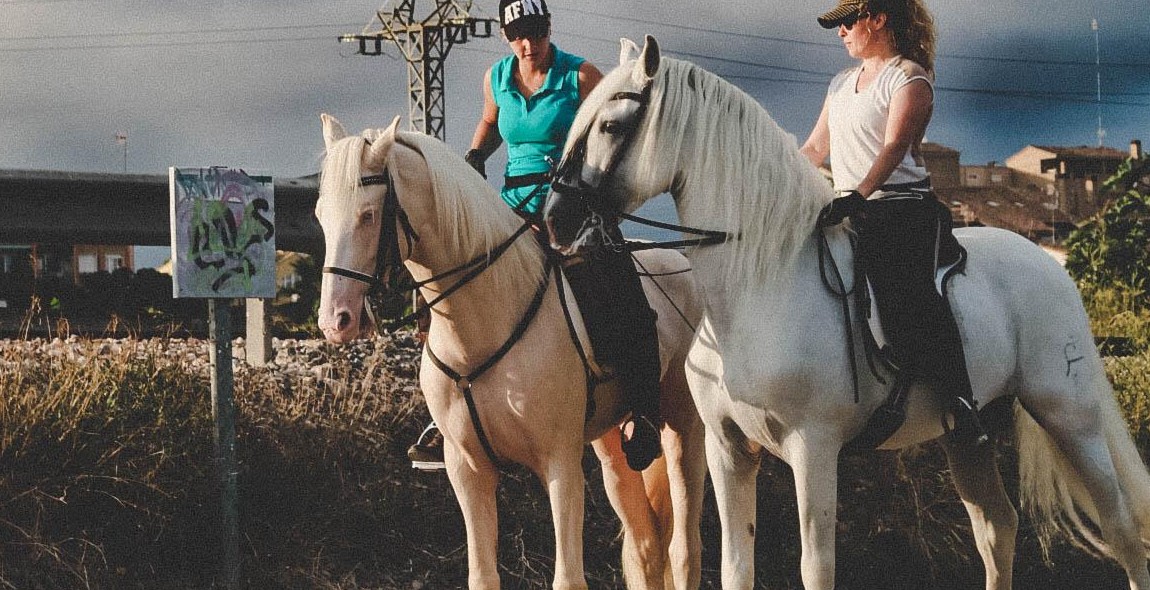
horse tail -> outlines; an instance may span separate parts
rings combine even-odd
[[[1019,459],[1020,497],[1022,506],[1035,524],[1044,555],[1048,558],[1052,540],[1059,537],[1096,556],[1114,558],[1113,552],[1098,532],[1098,511],[1087,487],[1053,439],[1021,405],[1015,403],[1015,422]],[[1150,476],[1128,431],[1127,425],[1109,385],[1105,384],[1099,388],[1099,420],[1107,443],[1119,486],[1133,517],[1139,525],[1140,537],[1150,557]]]

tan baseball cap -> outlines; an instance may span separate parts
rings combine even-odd
[[[838,4],[835,8],[816,19],[821,26],[828,29],[836,27],[845,21],[857,16],[860,12],[864,10],[867,4],[866,0],[840,0]]]

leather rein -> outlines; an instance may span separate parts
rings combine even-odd
[[[721,244],[739,237],[720,230],[711,230],[661,222],[619,211],[603,202],[602,194],[598,186],[592,186],[577,175],[577,184],[567,184],[566,180],[575,170],[581,170],[586,154],[589,127],[578,139],[560,163],[554,174],[551,189],[556,193],[576,196],[589,215],[583,227],[603,224],[608,219],[623,219],[647,226],[700,236],[696,238],[659,242],[638,242],[626,241],[622,244],[611,245],[617,250],[630,252],[660,248],[678,248]],[[635,136],[635,132],[646,115],[651,98],[652,83],[648,82],[640,92],[622,91],[613,95],[608,101],[633,100],[639,104],[634,123],[628,126],[630,133],[625,137],[617,155],[626,153]],[[619,164],[621,156],[611,162],[602,177],[610,177]]]

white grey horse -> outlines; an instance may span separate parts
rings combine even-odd
[[[688,360],[688,375],[707,430],[707,456],[722,520],[722,579],[727,590],[752,587],[759,453],[764,449],[784,459],[794,470],[802,541],[801,575],[806,588],[830,590],[835,584],[835,534],[838,455],[885,397],[886,388],[866,370],[860,370],[859,401],[853,396],[850,354],[865,368],[861,351],[847,352],[840,302],[821,283],[815,223],[819,210],[834,197],[831,188],[760,105],[729,83],[692,64],[663,57],[650,36],[636,59],[637,46],[625,40],[619,67],[605,77],[580,109],[569,137],[559,178],[544,210],[558,246],[572,244],[589,208],[605,215],[632,210],[651,197],[670,191],[684,225],[728,232],[731,240],[688,253],[707,313]],[[974,393],[981,406],[1004,396],[1014,396],[1023,503],[1039,520],[1117,561],[1126,571],[1131,588],[1150,590],[1146,546],[1150,533],[1150,478],[1131,440],[1096,351],[1078,291],[1063,269],[1038,247],[1011,232],[974,227],[955,232],[970,254],[966,270],[951,282],[949,292],[965,346]],[[971,449],[942,439],[959,492],[972,519],[977,546],[985,565],[987,589],[1009,589],[1018,518],[1005,493],[989,445]],[[932,392],[913,388],[906,422],[883,447],[899,448],[941,437],[945,408]],[[827,229],[830,249],[842,269],[852,268],[847,229]],[[854,341],[863,338],[856,324]]]

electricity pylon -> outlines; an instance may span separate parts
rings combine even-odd
[[[428,17],[417,21],[414,15],[416,0],[397,0],[390,11],[382,7],[361,33],[344,35],[339,38],[340,42],[359,42],[358,54],[375,56],[382,55],[384,42],[394,43],[402,53],[408,65],[409,99],[409,121],[412,128],[445,141],[445,105],[444,62],[453,45],[467,42],[469,38],[489,38],[498,22],[494,19],[470,17],[471,1],[435,0],[433,10]],[[378,23],[379,29],[371,30]]]

